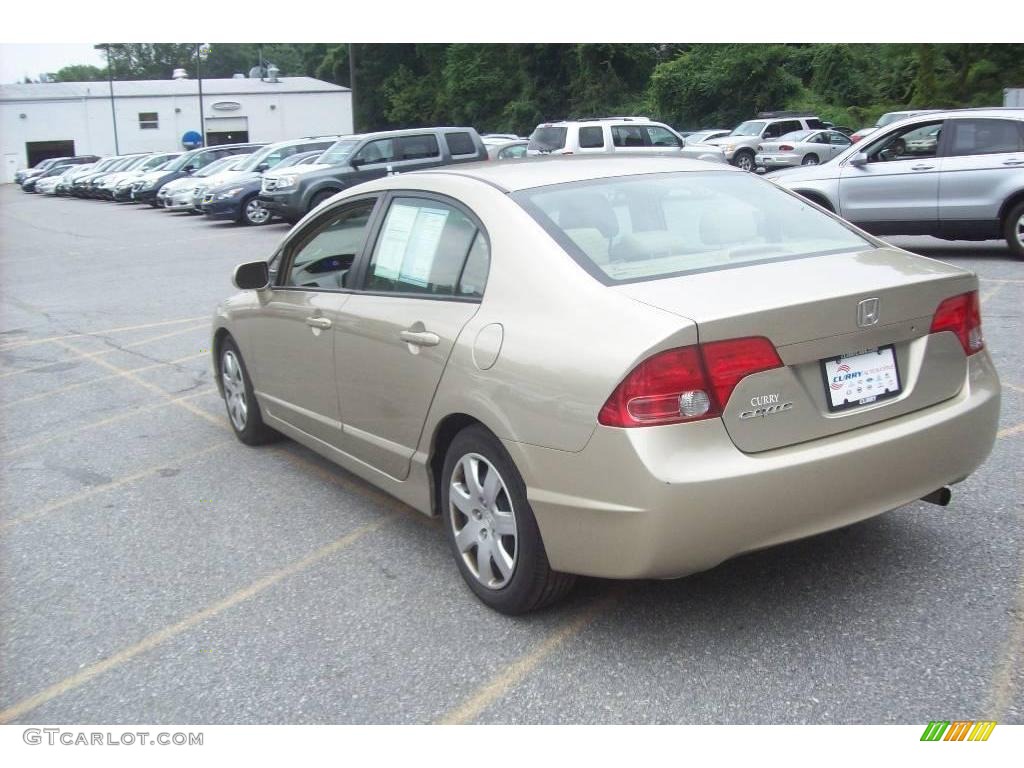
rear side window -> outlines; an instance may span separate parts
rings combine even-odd
[[[462,283],[464,269],[471,249],[478,238],[478,227],[469,217],[453,206],[434,200],[398,197],[393,200],[376,243],[367,275],[366,289],[371,291],[424,294],[442,296],[473,295],[478,288],[481,255],[475,255],[473,271]]]
[[[604,147],[604,139],[603,128],[600,126],[584,126],[579,128],[579,144],[580,148],[600,148]]]
[[[1023,150],[1022,143],[1021,122],[1001,119],[978,119],[951,120],[946,126],[953,129],[953,135],[948,154],[954,156],[1001,153],[1014,153]]]
[[[640,147],[649,146],[650,138],[646,131],[641,126],[631,125],[618,125],[611,128],[613,143],[615,147],[623,148]]]
[[[824,127],[824,125],[820,119],[814,118],[810,118],[805,121],[808,128],[811,129],[819,129]]]
[[[870,248],[870,244],[838,221],[812,208],[808,203],[748,174],[694,172],[641,175],[546,186],[513,193],[512,197],[586,270],[605,283],[628,282],[779,260]]]
[[[528,147],[529,150],[536,150],[542,152],[549,152],[562,149],[565,147],[567,132],[567,128],[563,126],[539,126],[531,135]]]
[[[477,150],[471,136],[468,132],[461,131],[457,132],[449,132],[445,133],[445,139],[452,156],[476,154]]]
[[[436,137],[432,134],[424,134],[399,138],[399,160],[408,160],[432,158],[439,156],[439,146]]]

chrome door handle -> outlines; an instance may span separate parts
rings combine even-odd
[[[919,171],[922,170],[929,170],[934,168],[934,165],[920,164],[911,167],[911,170]]]
[[[307,317],[304,323],[313,328],[324,329],[328,329],[332,326],[332,322],[330,319],[322,317]]]
[[[437,346],[440,342],[440,338],[437,334],[426,331],[416,331],[404,330],[399,333],[400,339],[407,343],[418,346]]]
[[[1016,159],[1008,159],[1003,162],[1003,165],[1012,166],[1017,166],[1024,165],[1024,160]]]

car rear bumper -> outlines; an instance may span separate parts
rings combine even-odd
[[[802,162],[802,158],[796,155],[779,154],[777,155],[767,155],[757,154],[755,157],[755,162],[757,166],[770,169],[801,166]]]
[[[597,428],[587,446],[577,454],[507,441],[506,446],[523,475],[552,567],[561,571],[608,578],[674,578],[710,568],[733,556],[852,524],[919,499],[937,488],[963,480],[986,459],[994,442],[999,418],[1000,384],[987,351],[969,357],[964,385],[959,395],[926,409],[838,435],[756,454],[741,453],[733,444],[719,419],[680,425],[634,429]]]

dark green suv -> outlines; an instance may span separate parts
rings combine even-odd
[[[271,171],[264,175],[259,200],[272,213],[293,223],[334,194],[362,182],[388,175],[452,164],[487,160],[487,150],[475,129],[466,127],[435,127],[378,132],[341,137],[327,149],[314,165],[291,167],[276,173]]]

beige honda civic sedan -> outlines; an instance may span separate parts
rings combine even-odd
[[[441,517],[458,568],[469,587],[484,603],[507,614],[535,610],[565,595],[577,574],[611,578],[673,578],[707,569],[735,555],[844,526],[922,498],[940,504],[990,453],[997,429],[1001,387],[982,336],[977,277],[969,271],[893,248],[771,182],[729,167],[669,157],[570,157],[459,166],[382,178],[342,192],[305,216],[268,260],[239,265],[234,274],[239,292],[217,307],[213,332],[214,365],[234,432],[248,445],[287,435],[423,512]]]

